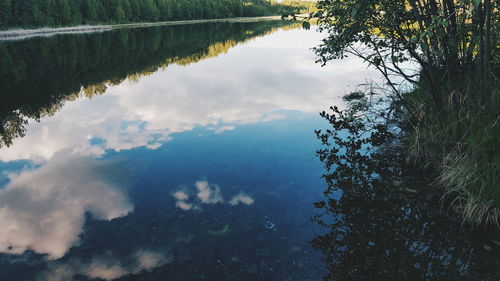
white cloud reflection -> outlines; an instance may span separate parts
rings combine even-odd
[[[176,203],[176,207],[178,207],[183,210],[187,211],[191,210],[194,206],[194,204],[190,203],[185,202],[187,201],[182,200],[178,200]]]
[[[199,210],[201,209],[199,204],[212,204],[223,203],[225,202],[222,195],[221,188],[216,184],[209,184],[208,181],[201,180],[195,182],[195,187],[197,191],[196,200],[194,199],[190,200],[189,192],[187,187],[183,187],[182,190],[175,191],[172,195],[176,200],[175,206],[183,210],[188,211],[194,209]],[[230,199],[228,203],[229,205],[234,206],[241,204],[250,205],[254,203],[254,198],[242,191]]]
[[[178,200],[187,200],[189,199],[189,195],[186,192],[182,191],[178,191],[173,194],[173,196]]]
[[[224,201],[221,194],[219,185],[209,185],[207,181],[198,181],[194,184],[198,190],[198,192],[197,196],[201,201],[202,203],[209,204],[223,203]]]
[[[87,276],[91,278],[97,278],[107,280],[111,280],[116,279],[129,273],[122,267],[120,263],[110,264],[104,264],[93,261],[91,264],[87,265],[85,269],[82,273]]]
[[[20,254],[29,249],[42,254],[47,254],[50,259],[56,259],[61,257],[73,246],[79,243],[78,236],[82,230],[86,212],[90,213],[95,219],[108,220],[124,216],[133,210],[133,206],[121,190],[106,180],[104,174],[100,170],[103,166],[99,161],[86,157],[77,157],[58,154],[48,163],[38,168],[8,175],[10,181],[4,188],[0,189],[0,252]]]
[[[173,133],[185,132],[199,126],[207,127],[217,133],[235,129],[239,125],[281,119],[287,116],[276,112],[287,110],[296,110],[304,112],[316,113],[331,105],[340,103],[338,97],[368,77],[375,77],[374,72],[366,69],[366,65],[354,58],[338,61],[324,69],[314,63],[315,57],[308,48],[315,46],[321,37],[318,33],[299,30],[279,32],[233,48],[228,55],[192,64],[187,67],[171,65],[164,71],[159,71],[149,76],[140,78],[138,83],[126,81],[116,86],[109,86],[105,94],[92,100],[82,99],[69,102],[58,112],[52,116],[43,119],[41,123],[31,122],[27,127],[27,137],[16,139],[11,147],[0,149],[0,161],[11,161],[25,159],[41,162],[50,160],[58,151],[70,150],[72,154],[99,156],[104,154],[106,150],[126,150],[138,147],[158,148],[162,143],[171,139]]]
[[[229,202],[229,204],[234,206],[240,204],[250,205],[254,203],[254,199],[250,196],[244,193],[245,192],[240,192],[240,193],[233,197]]]
[[[172,261],[173,257],[172,255],[167,255],[164,253],[146,250],[140,250],[134,253],[137,263],[135,268],[132,269],[133,272],[139,272],[143,270],[149,271],[150,270],[163,265]]]
[[[129,256],[119,258],[111,255],[95,257],[88,261],[84,261],[79,259],[73,258],[63,263],[58,263],[50,264],[47,270],[43,272],[37,277],[36,281],[72,281],[76,275],[82,275],[93,279],[114,280],[129,274],[136,274],[145,271],[150,271],[156,268],[172,262],[173,255],[165,251],[153,251],[145,249],[139,249]]]

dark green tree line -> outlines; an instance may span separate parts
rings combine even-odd
[[[15,27],[65,26],[84,24],[107,23],[120,23],[202,19],[271,15],[291,12],[297,8],[265,0],[0,0],[0,30]]]

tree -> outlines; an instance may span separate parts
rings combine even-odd
[[[56,0],[55,10],[56,20],[57,25],[66,25],[70,23],[71,21],[71,12],[68,0]]]
[[[120,2],[126,18],[126,21],[131,21],[132,14],[131,5],[129,0],[123,0]]]
[[[38,26],[42,26],[46,25],[46,18],[39,6],[38,4],[35,4],[32,9],[32,19],[34,24]]]
[[[73,0],[68,2],[71,16],[69,24],[73,25],[77,25],[81,23],[82,23],[82,7],[81,0]]]
[[[63,26],[90,23],[128,22],[168,20],[177,20],[230,17],[247,15],[258,16],[266,15],[276,10],[277,6],[282,7],[283,5],[260,0],[213,0],[191,0],[187,1],[167,0],[0,0],[0,28],[17,27],[35,27],[44,25],[51,26]]]
[[[21,21],[29,25],[34,25],[33,12],[35,1],[31,0],[26,0],[21,2],[20,3],[18,12],[21,16]]]
[[[0,28],[9,26],[11,23],[12,15],[12,11],[11,0],[0,0]]]
[[[141,0],[140,3],[141,15],[143,20],[148,21],[146,20],[152,21],[156,21],[159,17],[159,11],[153,0]]]
[[[172,12],[169,3],[168,4],[167,0],[158,0],[158,7],[161,17],[162,20],[170,20],[172,16]]]
[[[121,6],[117,6],[119,7],[116,7],[114,15],[117,22],[124,22],[125,20],[125,13],[122,7]]]
[[[96,9],[95,0],[84,0],[82,4],[82,11],[83,17],[85,20],[85,22],[95,22],[98,18],[97,10]]]
[[[141,17],[140,7],[139,2],[138,0],[130,0],[130,5],[131,13],[129,16],[129,18],[133,21],[138,21]]]
[[[323,64],[332,59],[341,58],[347,53],[361,57],[380,70],[397,93],[396,87],[390,78],[393,73],[399,75],[412,83],[428,83],[436,108],[441,111],[444,102],[438,93],[440,84],[446,80],[461,79],[465,73],[476,71],[481,83],[490,80],[492,70],[488,65],[492,58],[498,55],[498,45],[496,41],[499,30],[499,18],[498,9],[500,4],[487,0],[375,0],[329,1],[319,1],[318,7],[321,11],[314,15],[319,17],[320,29],[328,32],[328,36],[316,50]],[[401,64],[410,61],[421,66],[421,73],[412,73],[404,70]]]

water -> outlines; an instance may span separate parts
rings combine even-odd
[[[278,22],[234,24],[213,24],[121,30],[94,34],[57,36],[1,44],[2,130],[0,206],[0,219],[4,226],[0,232],[0,277],[10,280],[85,280],[94,278],[136,280],[307,280],[318,280],[323,274],[319,255],[310,249],[309,242],[320,230],[309,221],[314,211],[312,204],[322,194],[321,166],[313,154],[317,146],[312,129],[324,125],[317,112],[356,85],[360,77],[370,77],[371,73],[358,61],[341,62],[339,67],[322,68],[314,63],[314,55],[309,49],[318,42],[318,34],[297,29]]]
[[[499,232],[463,225],[461,215],[449,208],[450,200],[442,200],[442,195],[436,191],[436,185],[429,181],[424,174],[406,161],[406,150],[398,144],[397,128],[385,121],[361,122],[364,118],[344,114],[342,110],[333,108],[325,117],[334,128],[329,131],[316,131],[324,144],[318,153],[325,166],[324,178],[328,184],[322,199],[314,204],[318,210],[313,220],[328,231],[317,236],[311,243],[312,247],[321,252],[328,271],[325,280],[499,280],[500,251]],[[375,112],[391,113],[375,104],[370,107],[370,116],[376,116]]]
[[[331,105],[344,106],[339,96],[359,88],[358,84],[379,77],[358,59],[350,58],[323,68],[314,63],[315,57],[310,48],[318,44],[321,35],[277,21],[252,23],[221,23],[127,29],[91,34],[60,35],[51,37],[0,43],[0,145],[0,280],[319,280],[331,270],[332,261],[322,262],[329,247],[314,251],[309,242],[329,231],[310,220],[318,212],[312,203],[323,200],[326,185],[321,177],[326,172],[314,152],[321,146],[313,130],[329,126],[317,113]],[[365,257],[356,253],[351,259],[362,263]],[[378,235],[387,235],[382,224]]]

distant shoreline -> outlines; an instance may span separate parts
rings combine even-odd
[[[103,25],[84,25],[68,27],[60,27],[52,28],[48,27],[32,29],[15,29],[0,31],[0,41],[22,40],[37,37],[47,37],[59,34],[75,34],[84,33],[103,32],[123,28],[135,28],[156,26],[177,25],[222,22],[249,22],[264,21],[277,20],[281,19],[281,16],[264,16],[262,17],[244,17],[232,18],[210,19],[189,20],[154,22],[133,23],[125,24]]]

